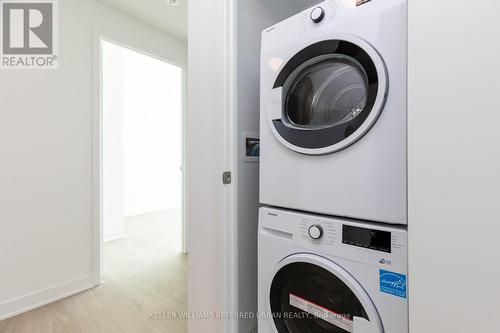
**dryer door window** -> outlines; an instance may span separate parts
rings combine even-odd
[[[274,324],[279,333],[299,333],[304,332],[327,333],[345,333],[354,331],[354,321],[376,327],[381,327],[380,320],[371,302],[362,287],[355,282],[351,283],[344,278],[347,273],[332,263],[331,268],[327,269],[311,262],[299,261],[284,265],[275,275],[270,288],[270,310],[273,315]]]
[[[333,127],[352,120],[361,114],[367,103],[369,87],[367,75],[362,66],[352,57],[334,54],[315,58],[307,62],[297,69],[296,73],[291,75],[285,84],[284,117],[288,125],[311,130]]]
[[[385,68],[378,54],[366,44],[362,47],[352,42],[341,40],[328,40],[309,46],[301,51],[286,64],[275,82],[274,89],[281,89],[281,119],[272,119],[271,125],[281,141],[285,143],[288,147],[301,153],[312,154],[327,154],[343,149],[359,140],[374,124],[382,111],[386,96],[386,79]]]

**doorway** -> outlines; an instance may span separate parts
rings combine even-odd
[[[124,219],[152,214],[167,213],[178,216],[175,220],[175,235],[172,239],[177,250],[183,251],[182,194],[182,130],[183,87],[182,68],[160,59],[103,39],[101,43],[102,55],[102,120],[103,224],[103,238],[105,242],[124,238]]]
[[[127,294],[128,298],[138,300],[145,315],[165,310],[178,313],[186,311],[186,289],[187,257],[185,253],[185,234],[183,194],[183,142],[184,72],[183,68],[166,60],[101,37],[100,42],[101,135],[101,224],[100,263],[102,284],[111,285]],[[184,331],[185,321],[156,321],[152,320],[151,324],[163,330],[171,328],[179,332]]]

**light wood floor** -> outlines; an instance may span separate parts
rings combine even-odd
[[[187,331],[187,324],[185,320],[177,319],[153,319],[151,313],[186,312],[186,286],[187,258],[179,252],[179,211],[169,211],[128,218],[125,221],[127,238],[107,243],[104,247],[104,281],[102,285],[93,289],[0,322],[0,333],[122,333],[183,333]]]

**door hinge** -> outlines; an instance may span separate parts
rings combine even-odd
[[[229,171],[227,171],[223,173],[223,184],[227,185],[230,184],[231,184],[232,180],[232,173]]]

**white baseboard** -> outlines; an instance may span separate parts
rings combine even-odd
[[[111,233],[103,236],[103,242],[108,242],[122,239],[126,238],[126,234],[123,232],[117,232],[115,233]]]
[[[94,276],[91,275],[80,278],[38,291],[13,299],[1,302],[0,303],[0,321],[13,317],[20,314],[45,305],[73,295],[92,288],[98,285],[98,281]]]

